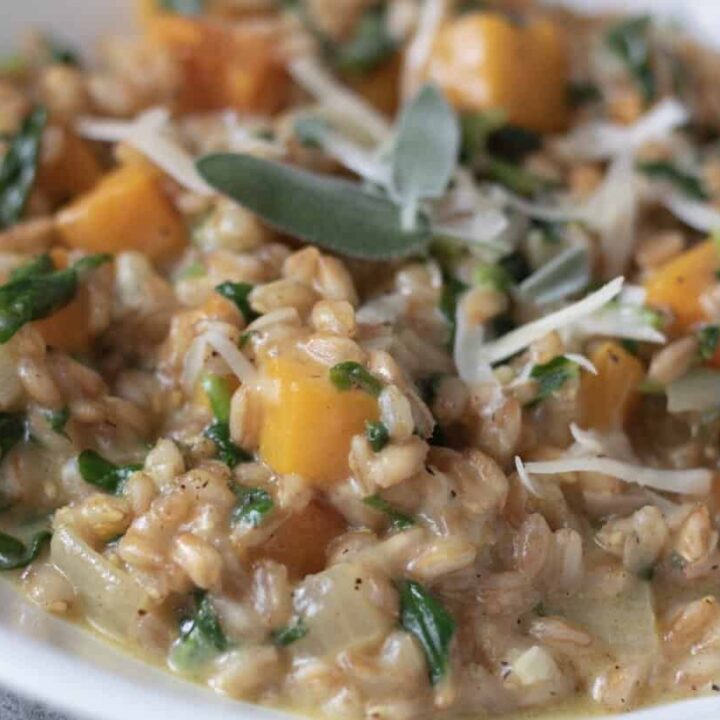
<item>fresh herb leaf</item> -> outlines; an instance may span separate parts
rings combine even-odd
[[[168,12],[188,16],[198,16],[203,14],[205,8],[205,4],[204,0],[159,0],[159,4],[162,9]]]
[[[238,464],[252,461],[252,456],[247,452],[232,442],[230,435],[229,425],[227,422],[215,421],[204,430],[204,435],[215,443],[218,453],[218,458],[231,468],[235,468]]]
[[[201,380],[202,387],[208,398],[214,416],[219,422],[228,423],[230,416],[230,408],[232,393],[228,380],[224,377],[214,374],[205,374]]]
[[[519,251],[515,251],[500,259],[498,263],[512,279],[515,284],[519,284],[532,273],[525,254]]]
[[[504,186],[516,194],[528,197],[533,196],[554,186],[553,182],[527,170],[517,164],[494,157],[487,157],[483,163],[484,171],[490,179]]]
[[[47,531],[42,531],[35,535],[29,547],[17,539],[9,535],[0,532],[0,571],[5,571],[17,569],[25,567],[35,560],[39,555],[43,547],[51,539],[51,533]]]
[[[65,406],[58,410],[47,410],[43,413],[51,428],[55,432],[61,435],[65,435],[65,428],[70,416],[70,411],[68,406]]]
[[[10,276],[10,281],[21,280],[27,278],[36,277],[48,274],[54,271],[55,267],[49,254],[45,253],[37,256],[27,263],[13,270]]]
[[[80,277],[85,272],[108,260],[110,256],[104,255],[95,255],[84,258],[70,268],[42,274],[42,269],[46,267],[45,260],[37,260],[16,272],[16,277],[0,287],[0,345],[11,339],[22,326],[29,322],[47,317],[66,305],[74,299]]]
[[[397,48],[397,41],[388,33],[386,18],[386,12],[383,6],[378,5],[370,8],[364,13],[358,25],[354,35],[348,42],[335,46],[330,58],[335,66],[340,72],[355,74],[363,74],[374,70],[392,55]]]
[[[536,403],[550,396],[559,390],[566,382],[579,376],[579,369],[576,363],[563,356],[558,356],[547,363],[534,366],[531,371],[530,376],[538,382],[538,393],[536,399]]]
[[[603,98],[602,93],[597,84],[589,81],[581,81],[577,82],[573,82],[568,85],[568,99],[571,105],[576,108],[591,103],[600,102]]]
[[[385,424],[379,421],[372,422],[367,421],[366,424],[365,435],[370,445],[374,452],[379,452],[385,448],[389,441],[390,437],[388,429]]]
[[[8,228],[19,221],[24,211],[36,177],[42,137],[47,121],[47,111],[41,107],[36,107],[24,120],[19,131],[11,140],[6,153],[0,162],[0,229]]]
[[[254,286],[248,283],[240,282],[228,282],[218,285],[215,289],[219,294],[230,300],[236,305],[243,315],[248,324],[257,318],[258,314],[252,310],[249,300],[249,296],[252,291]]]
[[[461,295],[468,290],[468,285],[462,281],[452,276],[447,276],[444,281],[439,307],[449,325],[450,331],[449,345],[452,346],[454,342],[456,327],[457,306]]]
[[[280,647],[286,647],[304,638],[308,633],[309,629],[302,619],[298,619],[289,625],[274,631],[271,636],[274,644]]]
[[[194,614],[180,622],[180,635],[173,645],[170,654],[170,660],[173,667],[181,671],[191,671],[196,670],[208,662],[219,653],[223,652],[228,649],[229,644],[212,603],[208,595],[202,593],[196,601],[196,608]]]
[[[649,178],[670,183],[686,195],[698,200],[705,201],[710,198],[704,187],[702,181],[699,177],[684,172],[671,163],[664,161],[648,161],[639,163],[638,162],[637,169]]]
[[[91,271],[112,260],[112,255],[107,253],[100,253],[102,254],[87,255],[76,262],[72,268],[78,276],[78,279],[81,279]]]
[[[506,270],[500,265],[485,263],[481,263],[476,266],[473,275],[474,282],[478,287],[485,288],[499,292],[507,292],[513,284],[512,279]]]
[[[456,166],[460,147],[460,130],[456,115],[439,89],[432,85],[425,85],[415,97],[404,109],[399,118],[392,158],[392,194],[401,203],[404,228],[414,228],[419,202],[424,199],[441,197],[446,191]]]
[[[461,157],[466,161],[471,163],[478,157],[486,152],[490,136],[505,125],[507,121],[507,115],[505,111],[497,109],[492,109],[484,111],[462,114],[461,119]]]
[[[127,479],[134,473],[142,469],[142,464],[134,464],[123,466],[119,466],[107,460],[91,449],[80,452],[77,460],[79,472],[84,481],[106,492],[116,495],[121,492]]]
[[[295,134],[299,142],[305,147],[317,149],[321,149],[329,128],[327,122],[321,118],[309,115],[302,115],[295,120],[294,127]]]
[[[258,527],[263,523],[267,516],[274,508],[274,502],[270,494],[262,488],[248,487],[237,484],[233,484],[232,489],[235,494],[238,501],[233,511],[232,518],[234,523],[248,525],[252,527]]]
[[[487,150],[490,155],[513,163],[520,163],[529,155],[542,147],[542,141],[540,135],[532,131],[509,124],[505,124],[491,133],[487,140]]]
[[[423,216],[415,231],[407,232],[401,228],[396,207],[390,200],[362,189],[360,185],[343,179],[318,175],[296,168],[243,154],[214,154],[200,159],[197,164],[199,172],[209,184],[259,216],[271,226],[294,237],[346,256],[378,260],[404,257],[424,250],[430,242],[429,224]]]
[[[698,332],[698,354],[701,359],[706,361],[712,359],[715,355],[718,349],[720,342],[720,326],[714,325],[709,325],[701,328]]]
[[[651,18],[647,16],[638,16],[618,23],[610,28],[605,39],[607,47],[623,62],[639,87],[646,103],[652,102],[656,96],[656,83],[652,69],[649,33],[651,26]]]
[[[399,531],[407,530],[415,525],[415,521],[412,517],[393,508],[391,504],[378,495],[374,495],[365,498],[363,501],[365,505],[383,513],[389,518],[391,529]]]
[[[403,628],[417,639],[425,653],[432,685],[437,684],[448,672],[450,644],[456,629],[456,623],[439,602],[418,583],[411,581],[404,581],[399,585],[400,597],[400,622]]]
[[[360,389],[373,396],[378,397],[382,390],[382,383],[360,364],[352,361],[348,361],[337,364],[331,368],[329,373],[331,381],[338,390],[345,391],[355,389]]]
[[[18,413],[8,413],[2,412],[0,415],[0,461],[5,458],[12,448],[26,436],[26,426],[24,416]]]

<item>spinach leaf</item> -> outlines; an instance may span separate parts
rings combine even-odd
[[[650,161],[638,163],[637,169],[649,178],[670,183],[686,195],[695,199],[702,201],[706,201],[710,198],[704,187],[702,180],[698,177],[685,172],[681,170],[671,163],[664,161]]]
[[[709,325],[702,328],[698,331],[698,354],[701,359],[706,361],[712,359],[715,355],[718,349],[720,342],[720,326],[714,325]]]
[[[22,414],[1,412],[0,415],[0,461],[5,457],[16,444],[25,438],[26,432],[25,418]]]
[[[450,645],[456,629],[456,623],[439,602],[424,589],[418,582],[404,581],[399,585],[400,599],[400,622],[403,628],[417,639],[425,653],[431,682],[435,686],[448,672]]]
[[[70,416],[70,411],[68,405],[58,410],[47,410],[42,413],[53,431],[61,435],[66,435],[65,428]]]
[[[293,623],[287,626],[274,631],[272,634],[272,639],[275,644],[280,647],[286,647],[298,641],[306,636],[309,630],[307,626],[302,619],[298,619]]]
[[[218,285],[215,289],[219,294],[232,301],[238,308],[244,316],[246,323],[250,323],[258,317],[258,314],[252,310],[249,300],[249,296],[252,291],[254,286],[248,283],[240,282],[232,282],[228,281]]]
[[[204,0],[159,0],[159,4],[162,9],[169,12],[187,16],[198,16],[203,14],[205,8],[205,4]]]
[[[415,525],[415,521],[412,517],[393,508],[391,504],[377,494],[366,498],[362,501],[365,505],[383,513],[389,518],[391,529],[399,531],[406,530]]]
[[[372,71],[380,65],[394,53],[397,47],[397,43],[387,30],[386,13],[384,6],[380,5],[367,9],[359,23],[355,34],[348,42],[335,46],[331,54],[332,63],[341,72],[356,74],[362,74]]]
[[[252,456],[247,452],[232,442],[228,423],[217,420],[204,430],[204,435],[215,443],[218,453],[218,458],[231,468],[235,468],[238,464],[252,461]]]
[[[9,535],[0,532],[0,571],[5,571],[17,569],[25,567],[35,560],[39,555],[43,547],[51,539],[51,533],[48,531],[42,531],[35,535],[29,547],[17,539]]]
[[[538,402],[548,397],[560,389],[566,382],[579,376],[579,369],[576,363],[563,356],[557,356],[547,363],[534,366],[531,371],[530,377],[538,381],[538,393],[535,402]]]
[[[230,416],[230,409],[232,393],[228,382],[226,378],[215,374],[207,374],[202,377],[201,385],[209,400],[214,416],[219,422],[228,423]]]
[[[47,113],[45,109],[38,106],[25,118],[19,131],[11,140],[7,151],[0,163],[0,229],[5,229],[15,224],[22,216],[35,181],[39,159],[42,136],[47,120]]]
[[[432,85],[425,85],[410,103],[403,110],[398,122],[392,158],[392,194],[401,204],[405,228],[415,227],[418,205],[422,199],[440,197],[445,193],[456,166],[460,148],[460,132],[457,117],[440,90]]]
[[[123,466],[119,466],[107,460],[91,449],[80,452],[77,460],[79,472],[84,481],[108,493],[117,495],[121,492],[127,479],[134,473],[142,469],[142,464],[134,464]]]
[[[193,614],[182,621],[180,625],[180,635],[173,645],[170,654],[170,662],[177,670],[189,672],[197,669],[211,660],[214,656],[228,649],[229,643],[222,628],[209,595],[198,593],[196,597],[196,608]]]
[[[375,397],[379,396],[382,390],[382,383],[360,364],[352,361],[348,361],[337,364],[331,368],[329,373],[331,381],[338,390],[345,391],[353,389],[360,389]]]
[[[49,272],[44,271],[47,266],[46,260],[37,259],[29,265],[16,271],[16,276],[0,288],[0,345],[11,339],[22,326],[29,322],[47,317],[63,307],[73,300],[76,294],[79,280],[84,273],[110,259],[109,255],[94,255],[82,259],[71,268]]]
[[[197,163],[198,171],[209,184],[259,216],[272,227],[302,240],[346,256],[378,260],[404,257],[424,250],[430,242],[429,224],[423,216],[415,231],[407,232],[402,230],[395,205],[388,199],[365,190],[358,184],[342,179],[319,175],[286,165],[243,154],[213,154],[200,159]]]
[[[625,65],[640,89],[646,103],[652,102],[656,96],[656,82],[652,71],[650,41],[648,36],[651,26],[651,16],[638,16],[618,23],[610,28],[605,39],[606,45]]]
[[[49,254],[45,253],[37,256],[25,264],[15,269],[10,275],[10,281],[21,280],[27,278],[36,277],[48,274],[54,271],[55,267]]]
[[[378,421],[376,422],[366,422],[366,427],[365,434],[370,445],[374,452],[380,452],[388,443],[390,438],[388,429],[384,423]]]
[[[232,517],[233,523],[248,525],[252,527],[258,527],[263,523],[267,516],[274,508],[274,501],[268,492],[261,488],[243,486],[235,483],[231,487],[238,501],[233,511]]]
[[[439,307],[446,319],[450,329],[450,335],[449,342],[450,348],[454,344],[456,325],[457,306],[461,295],[469,289],[468,285],[462,281],[452,276],[446,276],[444,280]]]
[[[568,98],[570,105],[577,108],[587,104],[598,102],[603,99],[602,93],[597,84],[589,81],[582,81],[578,82],[571,82],[568,86]]]

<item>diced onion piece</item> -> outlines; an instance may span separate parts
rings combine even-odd
[[[67,578],[73,586],[82,606],[83,614],[99,629],[119,639],[126,639],[132,635],[139,618],[151,608],[153,603],[149,595],[134,578],[95,551],[70,528],[62,527],[55,531],[51,544],[51,560]]]
[[[579,457],[564,457],[553,461],[531,462],[525,464],[526,471],[531,474],[542,475],[551,475],[578,472],[591,472],[604,474],[629,483],[633,483],[663,491],[692,495],[705,495],[711,490],[712,472],[706,469],[670,470],[657,469],[603,457]]]
[[[481,347],[476,358],[476,362],[493,364],[510,357],[551,332],[562,329],[585,318],[600,309],[618,295],[622,288],[624,281],[623,277],[618,277],[585,298],[554,313],[547,315],[514,330],[495,341]]]
[[[295,654],[334,658],[339,652],[374,643],[383,638],[393,625],[393,618],[387,613],[383,612],[373,600],[373,581],[364,565],[345,563],[333,566],[318,574],[307,577],[293,592],[295,610],[307,629],[307,634],[291,646]]]
[[[668,408],[669,413],[694,412],[702,412],[720,407],[720,372],[708,369],[696,369],[670,384],[667,388]]]

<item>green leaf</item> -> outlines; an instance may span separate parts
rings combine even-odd
[[[542,143],[540,135],[530,130],[509,124],[505,124],[492,132],[487,139],[487,150],[490,155],[510,162],[517,163],[523,161],[528,155],[541,149]]]
[[[295,120],[294,127],[295,134],[299,142],[305,147],[317,149],[321,149],[329,128],[327,122],[321,118],[309,115],[302,115]]]
[[[469,289],[467,284],[453,276],[447,276],[444,281],[439,306],[448,323],[450,330],[450,335],[449,344],[452,348],[455,339],[457,306],[460,296]]]
[[[180,671],[191,672],[198,669],[209,662],[218,654],[228,649],[229,643],[226,637],[209,596],[202,593],[196,601],[196,608],[193,614],[180,623],[180,635],[171,648],[170,661],[173,667]]]
[[[230,409],[232,393],[228,380],[224,377],[214,374],[209,373],[204,375],[201,382],[202,387],[208,398],[214,417],[219,421],[223,423],[228,423],[230,416]]]
[[[709,325],[702,328],[698,331],[698,355],[703,360],[711,360],[716,354],[720,340],[720,326],[714,325]]]
[[[513,192],[519,195],[528,197],[533,196],[554,186],[552,181],[535,174],[514,163],[493,157],[487,157],[483,163],[484,169],[489,178],[506,187]]]
[[[204,432],[205,436],[214,442],[217,447],[218,454],[218,458],[227,465],[232,468],[236,467],[238,464],[252,461],[252,456],[244,450],[233,443],[230,436],[229,426],[227,422],[215,421]]]
[[[25,419],[22,414],[1,412],[0,415],[0,461],[5,458],[12,448],[26,436],[26,428]]]
[[[379,452],[388,444],[390,437],[388,429],[385,424],[379,421],[375,422],[368,422],[366,424],[366,428],[365,433],[369,443],[374,452]]]
[[[507,113],[500,109],[492,109],[484,111],[462,114],[461,119],[462,157],[467,161],[471,162],[480,155],[486,152],[488,141],[491,135],[505,125],[507,121]]]
[[[252,291],[254,286],[248,283],[240,282],[232,282],[228,281],[217,286],[214,290],[224,297],[230,300],[236,305],[243,315],[247,324],[259,317],[257,313],[251,309],[249,300],[249,296]]]
[[[418,583],[411,581],[404,581],[399,585],[400,597],[400,621],[403,628],[417,639],[424,651],[428,665],[430,678],[433,685],[437,684],[448,672],[450,645],[456,629],[456,623],[439,602]]]
[[[505,269],[500,265],[495,265],[488,263],[480,263],[476,267],[473,273],[473,278],[474,282],[478,287],[485,288],[499,292],[507,292],[513,284],[513,280]]]
[[[343,391],[347,391],[353,389],[360,389],[376,397],[380,395],[383,386],[381,382],[359,363],[351,361],[345,361],[334,366],[329,370],[330,379],[337,389]]]
[[[233,511],[232,518],[234,523],[248,525],[252,527],[259,527],[265,520],[274,508],[274,502],[270,494],[262,488],[244,486],[234,483],[231,488],[235,494],[238,501]]]
[[[36,107],[24,120],[19,131],[11,140],[6,153],[0,162],[0,229],[8,228],[20,220],[24,211],[36,177],[42,137],[47,120],[47,111],[41,107]]]
[[[602,93],[598,85],[589,81],[580,81],[576,82],[571,82],[568,86],[568,99],[571,105],[576,108],[588,104],[602,101],[603,98]]]
[[[365,505],[385,514],[389,518],[390,526],[393,530],[402,531],[409,529],[415,525],[415,520],[410,516],[397,510],[389,503],[384,499],[378,495],[375,495],[364,498],[363,502]]]
[[[538,382],[538,393],[536,398],[536,402],[543,400],[556,392],[569,380],[579,377],[579,369],[576,363],[563,356],[557,356],[547,363],[534,366],[531,371],[530,376]]]
[[[134,473],[142,469],[142,464],[134,464],[123,466],[119,466],[107,460],[92,450],[84,450],[78,457],[77,461],[80,474],[84,481],[108,493],[117,495],[121,492],[127,479]]]
[[[96,269],[106,263],[112,261],[113,257],[111,254],[104,253],[98,254],[88,255],[80,259],[74,264],[73,269],[77,274],[79,279],[81,279],[90,272]]]
[[[301,618],[291,624],[272,632],[272,640],[274,644],[280,647],[286,647],[298,641],[306,636],[309,630]]]
[[[65,435],[65,428],[70,416],[70,411],[68,406],[65,406],[58,410],[46,410],[42,412],[47,421],[53,431],[61,435]]]
[[[684,172],[669,162],[663,161],[649,161],[638,163],[637,168],[640,172],[652,179],[670,183],[683,193],[688,196],[701,201],[707,201],[709,196],[704,187],[702,180],[698,177]]]
[[[35,535],[29,547],[17,539],[9,535],[0,532],[0,571],[4,571],[13,570],[25,567],[35,560],[39,555],[44,546],[51,539],[51,533],[48,531],[42,531]]]
[[[198,16],[202,15],[205,9],[205,4],[204,0],[159,0],[159,4],[161,8],[169,12],[187,16]]]
[[[379,260],[403,257],[425,250],[431,239],[427,220],[422,218],[416,231],[406,232],[401,229],[397,209],[388,199],[363,190],[359,184],[342,179],[319,175],[286,165],[242,154],[213,154],[200,159],[197,164],[200,174],[214,188],[232,198],[275,228],[304,241],[350,257]]]
[[[45,253],[37,256],[27,263],[15,269],[10,275],[10,281],[22,280],[26,278],[42,276],[50,273],[54,271],[55,267],[49,254]]]
[[[45,39],[48,49],[51,62],[79,67],[81,64],[80,56],[77,50],[69,45],[55,38],[47,37]]]
[[[394,53],[397,47],[397,42],[387,31],[386,12],[384,6],[376,6],[368,9],[363,15],[352,38],[348,41],[335,47],[332,53],[332,60],[335,67],[341,72],[356,74],[362,74],[374,70]]]
[[[609,30],[605,39],[607,46],[625,65],[641,91],[646,103],[652,102],[656,96],[656,84],[652,69],[652,62],[650,42],[648,35],[651,25],[651,16],[639,16],[625,20],[614,25]]]
[[[432,85],[425,85],[415,97],[404,109],[399,118],[392,157],[392,176],[393,194],[402,205],[404,218],[411,212],[410,223],[403,227],[413,227],[419,201],[426,198],[439,198],[445,193],[457,163],[460,147],[460,132],[457,117],[440,90]]]

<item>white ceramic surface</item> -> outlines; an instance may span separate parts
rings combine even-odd
[[[285,714],[223,699],[209,691],[181,681],[155,668],[142,663],[75,627],[43,613],[23,600],[15,590],[4,581],[0,581],[0,684],[21,694],[43,701],[56,708],[93,720],[225,720],[230,716],[247,720],[281,720]],[[92,41],[107,32],[130,27],[129,0],[0,0],[0,55],[11,52],[27,27],[40,27],[72,42]],[[610,4],[619,9],[652,9],[678,15],[705,40],[720,44],[720,0],[555,0],[592,9]],[[625,720],[676,720],[687,717],[693,720],[718,720],[720,716],[720,698],[710,697],[649,709],[621,716]]]

